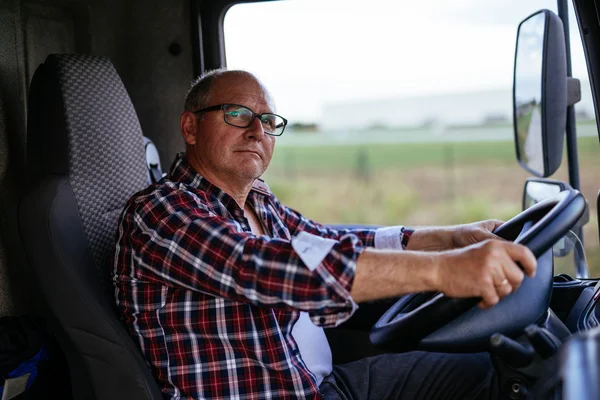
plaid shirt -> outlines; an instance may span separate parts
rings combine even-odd
[[[127,328],[141,348],[166,398],[177,399],[319,399],[320,395],[315,378],[304,363],[291,332],[301,310],[308,312],[315,325],[325,327],[335,326],[348,319],[357,307],[349,294],[354,276],[357,257],[365,247],[374,245],[376,229],[334,230],[323,227],[281,204],[261,181],[257,181],[247,198],[262,223],[267,236],[253,235],[241,207],[230,196],[196,173],[180,154],[176,159],[168,176],[158,183],[134,195],[127,204],[120,218],[113,274],[117,304]],[[332,239],[332,246],[316,268],[309,268],[294,249],[292,239],[301,231]]]

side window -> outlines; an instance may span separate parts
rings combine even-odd
[[[283,136],[278,138],[273,160],[264,177],[282,202],[323,223],[433,225],[465,223],[488,218],[507,219],[521,211],[522,190],[528,173],[519,167],[515,156],[512,125],[512,76],[517,26],[521,20],[543,7],[557,12],[554,0],[537,0],[529,2],[467,0],[459,3],[436,0],[425,2],[406,2],[374,0],[369,3],[337,0],[305,0],[296,2],[271,2],[235,5],[225,16],[225,43],[228,68],[249,70],[257,75],[271,91],[277,103],[277,112],[290,121]],[[574,74],[582,80],[584,99],[577,107],[582,181],[586,198],[595,200],[594,185],[599,157],[586,153],[598,150],[597,139],[594,147],[588,145],[596,133],[588,81],[575,19],[571,18]],[[597,222],[591,220],[586,229],[586,244],[592,249],[598,249]],[[565,165],[554,178],[568,180]]]
[[[586,62],[577,20],[571,6],[569,18],[570,26],[570,37],[572,65],[572,75],[581,81],[582,100],[575,105],[579,163],[579,168],[581,187],[581,191],[589,203],[590,209],[590,219],[583,231],[587,260],[590,271],[590,276],[595,277],[600,276],[600,253],[596,201],[600,179],[600,148],[598,144],[598,133],[590,84]],[[557,179],[568,181],[568,170],[566,156],[560,169],[557,173]],[[562,267],[563,263],[557,261],[555,265],[556,272],[572,272],[572,267]],[[571,256],[566,259],[571,260]]]

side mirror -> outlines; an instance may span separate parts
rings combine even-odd
[[[562,191],[568,189],[572,189],[568,183],[562,181],[549,179],[537,178],[528,178],[525,184],[523,194],[523,201],[522,205],[524,210],[545,199],[556,195]],[[565,238],[561,238],[553,247],[553,255],[559,257],[563,257],[569,254],[573,249],[573,242]],[[584,225],[589,222],[589,208],[586,201],[585,212],[572,230],[576,231]]]
[[[528,178],[524,185],[522,208],[524,210],[542,201],[547,198],[553,197],[562,191],[568,189],[572,189],[568,183],[562,181],[549,179]]]
[[[517,159],[523,168],[539,177],[547,177],[556,171],[560,165],[562,157],[568,105],[574,104],[580,99],[579,81],[567,77],[567,66],[563,25],[559,17],[549,10],[540,10],[521,22],[518,29],[514,68],[513,95],[513,121]]]

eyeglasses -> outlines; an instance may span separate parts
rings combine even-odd
[[[211,106],[192,112],[195,114],[212,111],[223,110],[225,123],[236,127],[245,128],[249,127],[254,121],[254,119],[258,117],[262,124],[265,133],[272,136],[281,136],[286,126],[288,121],[284,118],[276,114],[270,113],[257,114],[247,107],[235,104],[221,104],[219,105]]]

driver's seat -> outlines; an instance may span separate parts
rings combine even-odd
[[[29,261],[32,265],[45,298],[59,327],[56,334],[67,356],[75,398],[93,398],[103,400],[128,399],[163,399],[147,364],[115,313],[113,287],[107,278],[112,262],[118,217],[127,199],[135,192],[147,186],[147,174],[142,133],[134,108],[123,84],[114,67],[108,59],[83,55],[50,55],[36,72],[30,87],[28,117],[28,161],[32,183],[31,191],[22,199],[19,211],[21,235]]]

